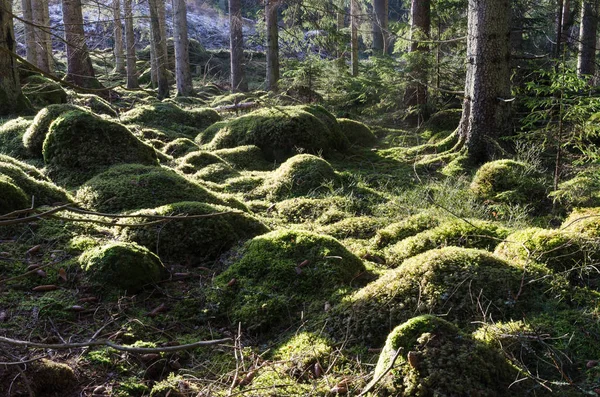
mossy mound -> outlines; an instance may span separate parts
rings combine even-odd
[[[561,226],[561,230],[583,234],[587,237],[594,238],[600,237],[600,207],[595,207],[591,208],[578,208],[574,209]]]
[[[393,223],[380,230],[378,230],[374,239],[373,242],[376,248],[382,248],[415,235],[426,230],[433,228],[439,225],[439,217],[426,213],[418,213],[420,214],[413,215],[399,222]]]
[[[238,92],[236,93],[226,94],[215,97],[211,103],[211,107],[215,107],[226,106],[230,105],[239,104],[252,101],[252,97],[247,93]]]
[[[218,183],[222,183],[231,178],[235,178],[240,176],[240,173],[234,169],[229,165],[225,163],[216,163],[205,166],[194,174],[194,178],[206,181]]]
[[[226,161],[236,169],[249,170],[269,170],[273,168],[271,163],[267,162],[261,150],[257,146],[251,145],[245,145],[234,148],[216,150],[213,153]]]
[[[341,129],[341,126],[335,116],[323,107],[323,106],[315,104],[297,106],[296,107],[311,114],[320,120],[329,130],[331,135],[332,145],[333,148],[339,151],[345,151],[350,147],[350,143],[348,139]]]
[[[361,239],[367,239],[373,237],[377,231],[382,225],[382,220],[366,216],[362,216],[358,217],[350,217],[320,228],[319,232],[326,234],[338,239],[354,238]]]
[[[477,198],[484,201],[488,200],[492,202],[496,202],[527,205],[525,204],[533,204],[540,209],[546,202],[546,188],[542,176],[529,165],[525,163],[506,159],[489,162],[481,166],[475,175],[470,188]]]
[[[177,96],[177,97],[165,99],[163,102],[168,103],[174,103],[181,107],[186,108],[204,107],[208,105],[206,101],[200,98],[195,97],[191,97]]]
[[[28,208],[31,204],[29,199],[23,190],[15,184],[11,177],[0,174],[0,215],[6,214],[16,210]]]
[[[327,337],[310,332],[305,331],[295,335],[278,347],[273,354],[273,359],[286,363],[286,371],[292,378],[307,380],[314,375],[316,364],[321,368],[327,368],[331,361],[331,357],[334,350],[332,341]]]
[[[26,382],[30,382],[29,386],[35,394],[35,396],[39,396],[56,395],[51,393],[55,393],[64,394],[73,389],[77,384],[77,378],[72,368],[66,364],[53,361],[44,358],[28,365],[25,373],[27,377]]]
[[[74,103],[78,105],[87,107],[91,109],[94,113],[99,114],[103,114],[112,117],[118,117],[117,111],[113,108],[109,102],[102,98],[96,95],[92,94],[78,94],[76,99],[75,99]]]
[[[544,264],[553,271],[567,276],[572,281],[594,287],[600,286],[600,276],[596,267],[597,262],[600,256],[595,241],[572,231],[535,228],[529,228],[512,233],[501,243],[496,247],[495,254],[508,260],[523,264],[534,263]]]
[[[225,182],[221,187],[224,192],[231,193],[245,193],[251,195],[253,191],[263,184],[265,178],[261,176],[242,175],[237,177],[233,176],[229,176]]]
[[[0,173],[11,178],[13,184],[21,189],[27,195],[29,206],[31,203],[31,198],[35,197],[35,206],[46,205],[52,205],[58,203],[65,203],[72,202],[72,199],[66,191],[45,180],[35,178],[27,173],[24,169],[13,163],[5,162],[0,158]]]
[[[153,221],[145,216],[195,216],[219,213],[225,214],[201,218],[177,220],[141,227],[122,227],[120,233],[121,237],[127,241],[132,241],[146,247],[156,253],[164,262],[179,261],[188,264],[197,264],[216,259],[221,254],[240,241],[246,240],[269,231],[267,227],[251,215],[227,207],[196,202],[183,202],[135,212],[136,217],[129,219],[124,223],[137,224]]]
[[[32,75],[25,80],[25,84],[21,87],[23,92],[34,106],[43,107],[52,104],[60,104],[67,103],[67,93],[58,83],[45,77],[38,75]]]
[[[574,177],[559,184],[557,190],[551,192],[549,196],[564,207],[568,208],[579,207],[596,207],[600,205],[600,173],[596,170],[588,171],[580,173]]]
[[[188,138],[178,138],[163,146],[162,152],[175,158],[181,157],[191,152],[198,151],[199,147],[196,143]]]
[[[380,383],[391,395],[412,396],[487,396],[489,397],[512,396],[519,394],[520,386],[513,384],[518,371],[508,363],[501,353],[488,345],[482,343],[463,333],[454,325],[442,319],[432,316],[420,316],[411,319],[395,328],[388,336],[374,373],[374,379],[384,378]],[[389,371],[393,358],[397,356],[393,371]]]
[[[260,109],[227,122],[211,126],[196,137],[196,143],[206,142],[213,137],[207,147],[213,150],[235,147],[245,145],[255,145],[261,149],[266,159],[270,161],[275,160],[282,161],[293,155],[300,149],[313,154],[322,153],[327,154],[335,145],[333,136],[325,124],[312,114],[297,107],[282,107]]]
[[[352,209],[353,205],[350,200],[341,197],[311,198],[302,197],[300,198],[294,198],[281,201],[275,204],[274,211],[285,221],[291,223],[303,223],[309,221],[315,221],[321,224],[329,224],[343,219],[351,215],[348,211]],[[339,218],[330,216],[331,211],[337,214],[341,214]]]
[[[0,153],[13,157],[24,158],[30,157],[23,143],[23,136],[32,123],[30,119],[19,117],[7,121],[0,126]]]
[[[447,246],[458,246],[468,248],[474,248],[492,250],[498,243],[508,235],[510,231],[497,223],[477,220],[470,220],[466,221],[459,219],[445,222],[436,227],[424,231],[400,241],[386,249],[385,254],[387,262],[390,266],[395,267],[401,264],[403,260],[431,249]]]
[[[187,154],[182,158],[179,161],[177,168],[182,172],[186,174],[192,174],[210,165],[216,164],[220,164],[227,165],[225,161],[217,155],[210,152],[202,151],[194,151]]]
[[[87,208],[102,212],[119,212],[129,210],[155,208],[163,205],[186,201],[196,201],[214,204],[226,205],[224,201],[211,192],[174,171],[163,167],[153,167],[134,164],[116,166],[96,176],[85,183],[78,189],[76,197],[77,201]]]
[[[38,180],[45,181],[50,181],[42,172],[32,165],[23,161],[17,159],[8,155],[0,154],[0,163],[7,163],[17,167],[28,175]]]
[[[314,195],[320,191],[325,191],[328,189],[325,185],[332,183],[336,184],[339,180],[339,178],[330,164],[321,158],[310,154],[301,154],[290,158],[285,162],[266,180],[262,188],[273,199],[280,199],[298,196]]]
[[[215,279],[215,284],[218,288],[214,303],[220,304],[234,323],[241,322],[244,327],[251,329],[272,327],[298,320],[300,310],[306,313],[323,311],[323,301],[329,298],[339,288],[348,286],[361,273],[365,270],[363,263],[336,240],[330,237],[308,232],[293,230],[278,230],[255,238],[246,243],[241,253],[241,257]]]
[[[442,131],[454,131],[459,125],[462,114],[462,109],[447,109],[438,112],[431,116],[424,125],[422,129],[435,133]]]
[[[385,273],[382,277],[364,287],[334,309],[331,322],[334,332],[347,332],[349,337],[374,343],[380,343],[393,328],[418,314],[443,313],[448,320],[458,322],[461,326],[470,327],[472,321],[483,320],[482,315],[490,316],[497,320],[508,319],[514,314],[519,315],[522,309],[529,306],[528,296],[537,297],[531,291],[534,287],[523,289],[519,299],[515,301],[516,294],[521,290],[523,272],[521,268],[497,257],[486,251],[453,247],[448,247],[428,251],[404,261],[402,265]],[[486,308],[485,314],[480,311],[482,307]]]
[[[161,128],[166,128],[183,134],[189,137],[194,137],[201,131],[221,119],[218,113],[212,109],[206,108],[201,108],[189,110],[185,110],[172,103],[164,102],[140,106],[125,113],[121,116],[121,120],[127,124],[140,124],[148,127]]]
[[[337,120],[342,132],[346,137],[350,144],[362,147],[370,147],[376,144],[377,139],[369,127],[362,123],[351,119],[341,118]]]
[[[84,252],[79,259],[81,265],[91,282],[103,289],[111,289],[124,290],[131,293],[141,290],[145,285],[159,281],[165,276],[166,270],[158,257],[147,249],[135,243],[114,242]]]
[[[23,137],[23,143],[26,149],[33,155],[42,159],[43,144],[51,124],[55,120],[62,114],[70,111],[79,110],[84,111],[84,108],[69,104],[61,104],[59,105],[50,105],[40,110],[35,117],[32,124],[27,129]]]
[[[144,143],[137,138],[124,126],[118,123],[106,120],[87,112],[73,111],[61,115],[51,125],[43,147],[44,160],[53,174],[61,178],[72,179],[75,183],[83,181],[115,164],[130,164],[157,165],[158,161],[154,148]]]

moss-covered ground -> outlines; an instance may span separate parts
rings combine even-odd
[[[124,352],[107,346],[36,348],[0,341],[0,396],[359,396],[481,396],[595,395],[600,389],[600,252],[598,246],[600,211],[596,199],[577,200],[551,192],[548,174],[537,165],[509,158],[470,168],[462,152],[446,153],[456,142],[453,132],[461,112],[454,110],[440,112],[421,128],[363,118],[317,105],[301,105],[261,92],[232,95],[217,86],[196,81],[197,97],[154,100],[151,90],[129,91],[118,88],[110,102],[96,96],[71,93],[39,102],[37,116],[3,120],[0,126],[0,336],[50,345],[104,341],[123,346],[156,349],[150,352]],[[174,346],[227,337],[219,345],[172,350]],[[252,111],[223,112],[224,105],[257,101]],[[97,53],[95,67],[100,68],[106,54]]]

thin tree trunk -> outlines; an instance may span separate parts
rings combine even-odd
[[[345,25],[345,18],[344,1],[340,1],[338,4],[338,11],[336,14],[336,28],[338,33],[339,33],[344,29]],[[339,44],[338,46],[337,57],[339,58],[343,57],[344,53],[343,47],[341,50]]]
[[[359,9],[358,5],[357,0],[350,0],[350,5],[351,43],[351,72],[352,76],[358,76],[359,71],[358,56],[358,15]]]
[[[554,49],[554,56],[556,59],[560,58],[562,51],[563,26],[563,0],[557,0],[556,28],[556,35]]]
[[[463,113],[458,131],[460,140],[466,148],[470,159],[477,164],[490,160],[497,151],[495,140],[510,131],[510,49],[509,43],[510,33],[510,0],[469,0],[468,11],[467,68]]]
[[[578,61],[577,71],[580,76],[584,75],[593,76],[595,71],[596,40],[598,25],[598,14],[599,0],[583,0],[581,16],[580,39]]]
[[[189,46],[187,22],[187,13],[185,0],[173,0],[173,15],[174,37],[175,63],[177,94],[179,96],[189,96],[193,95],[193,88],[189,57]]]
[[[169,62],[167,42],[168,36],[167,30],[166,15],[165,0],[156,1],[157,6],[159,23],[161,36],[162,40],[160,41],[160,45],[159,54],[163,54],[165,55],[157,58],[160,62],[164,63],[166,70],[169,70],[169,65],[172,64],[174,65],[174,62]]]
[[[49,63],[50,56],[47,51],[48,50],[47,37],[45,30],[47,29],[46,19],[45,16],[47,12],[48,4],[48,0],[32,0],[32,15],[35,26],[36,55],[37,67],[46,72],[50,72],[50,61]],[[46,9],[46,12],[43,10]]]
[[[14,114],[26,111],[30,109],[29,100],[21,93],[18,71],[18,66],[15,58],[5,53],[0,55],[0,116]],[[0,48],[5,51],[12,53],[16,51],[16,45],[13,26],[12,13],[12,0],[0,0],[0,27],[1,31],[0,44]]]
[[[127,88],[132,89],[139,88],[138,78],[136,64],[135,39],[133,21],[132,0],[124,0],[125,31],[126,43],[126,59],[127,81]]]
[[[35,39],[35,32],[34,28],[32,24],[34,22],[33,19],[32,4],[31,0],[22,0],[21,4],[22,4],[24,27],[25,31],[26,53],[26,58],[28,62],[34,65],[37,65],[37,55]]]
[[[63,18],[67,51],[67,73],[66,80],[81,87],[92,88],[101,88],[102,86],[96,78],[86,42],[83,26],[82,6],[80,0],[62,0]]]
[[[114,33],[114,41],[115,45],[114,49],[115,59],[115,72],[119,74],[124,74],[125,70],[124,53],[123,37],[122,26],[121,9],[120,0],[113,0]]]
[[[158,99],[163,99],[169,96],[169,89],[166,58],[167,57],[166,50],[166,45],[163,46],[163,41],[166,44],[166,38],[161,35],[159,11],[159,4],[163,0],[149,0],[150,17],[152,37],[152,45],[154,48],[156,62],[157,72]]]
[[[388,0],[373,0],[373,23],[372,27],[373,33],[373,49],[381,53],[385,54],[387,49],[387,41],[388,19]]]
[[[48,71],[51,73],[54,69],[54,62],[52,54],[53,53],[52,46],[52,38],[50,25],[49,4],[49,0],[44,0],[44,5],[42,10],[43,14],[43,25],[46,27],[43,32],[43,43],[45,47],[45,53],[47,57]]]
[[[267,90],[269,91],[278,92],[279,68],[279,55],[278,32],[278,18],[277,18],[279,2],[278,0],[266,0],[265,7],[267,38],[267,77],[266,82]]]
[[[421,42],[423,41],[430,40],[431,18],[430,0],[412,0],[411,11],[411,19],[410,52],[422,54],[423,56],[413,57],[408,67],[414,81],[410,83],[405,94],[405,102],[406,106],[411,106],[420,107],[419,114],[423,113],[423,108],[427,103],[427,88],[428,68],[426,55],[429,51],[429,45]]]
[[[243,38],[241,6],[241,0],[229,0],[230,28],[231,80],[231,86],[232,92],[246,92],[248,89],[248,84],[245,75],[245,62],[243,46]]]

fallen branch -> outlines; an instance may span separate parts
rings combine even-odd
[[[388,372],[393,369],[394,365],[402,350],[402,348],[399,348],[396,352],[391,361],[388,367],[375,379],[370,383],[367,386],[358,396],[358,397],[362,397],[368,393],[374,388],[377,383],[379,383]]]

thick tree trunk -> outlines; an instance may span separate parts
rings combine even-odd
[[[581,16],[580,37],[579,51],[577,71],[580,76],[584,75],[593,76],[595,72],[596,39],[598,26],[598,14],[599,0],[583,0]]]
[[[22,94],[19,81],[18,66],[15,58],[7,54],[16,52],[16,45],[13,26],[12,13],[12,0],[0,0],[0,48],[5,51],[0,56],[0,115],[5,116],[5,115],[14,114],[26,111],[30,108],[27,98]]]
[[[466,149],[470,160],[478,164],[490,160],[496,152],[496,139],[510,132],[510,69],[509,65],[510,57],[509,43],[510,39],[509,21],[510,17],[510,0],[469,0],[468,11],[467,68],[463,112],[458,132],[460,140]]]
[[[359,71],[358,54],[358,16],[359,8],[357,0],[350,0],[350,14],[351,36],[351,76],[358,76]]]
[[[33,25],[32,25],[34,21],[33,18],[32,4],[31,0],[22,0],[21,4],[22,4],[24,27],[25,31],[26,53],[26,58],[28,62],[34,65],[37,65],[37,55],[35,37],[35,30]]]
[[[430,0],[412,0],[411,9],[411,19],[410,52],[422,54],[422,56],[418,56],[412,57],[409,63],[408,68],[413,80],[409,85],[405,94],[405,105],[409,107],[413,106],[423,108],[427,103],[427,85],[428,71],[426,55],[429,51],[429,45],[421,42],[430,40],[431,21]]]
[[[32,15],[35,26],[36,55],[37,67],[46,72],[51,72],[51,55],[48,51],[49,46],[48,42],[49,38],[49,17],[47,17],[48,13],[48,0],[32,0]]]
[[[279,66],[279,55],[278,32],[278,20],[277,16],[278,12],[279,0],[266,0],[265,5],[265,9],[267,37],[267,50],[266,81],[266,86],[268,91],[278,92],[278,83],[280,75]]]
[[[83,26],[82,6],[80,0],[62,0],[63,18],[67,51],[67,73],[66,80],[76,85],[87,88],[101,88],[102,86],[96,78],[86,42]]]
[[[127,88],[132,89],[139,88],[138,78],[136,64],[135,40],[133,23],[132,0],[124,0],[125,33],[126,41],[126,60],[127,82]]]
[[[115,72],[119,74],[124,74],[125,72],[124,52],[123,37],[122,26],[121,9],[120,0],[113,0],[114,33],[114,41],[115,45],[114,49],[115,59]]]
[[[169,89],[167,69],[166,37],[162,35],[159,10],[162,0],[149,0],[150,17],[152,37],[152,45],[154,48],[156,62],[157,72],[158,99],[163,99],[169,96]]]
[[[241,5],[241,0],[229,0],[230,28],[230,48],[231,60],[230,64],[231,68],[231,86],[232,92],[244,92],[248,90],[248,84],[245,75],[245,63],[243,45],[243,39]]]
[[[174,37],[175,63],[177,94],[179,96],[189,96],[193,95],[193,88],[189,57],[189,46],[187,22],[187,13],[185,0],[173,0],[173,15]]]
[[[373,0],[373,22],[372,26],[373,34],[373,49],[381,53],[385,54],[388,48],[387,44],[388,16],[388,0]]]

